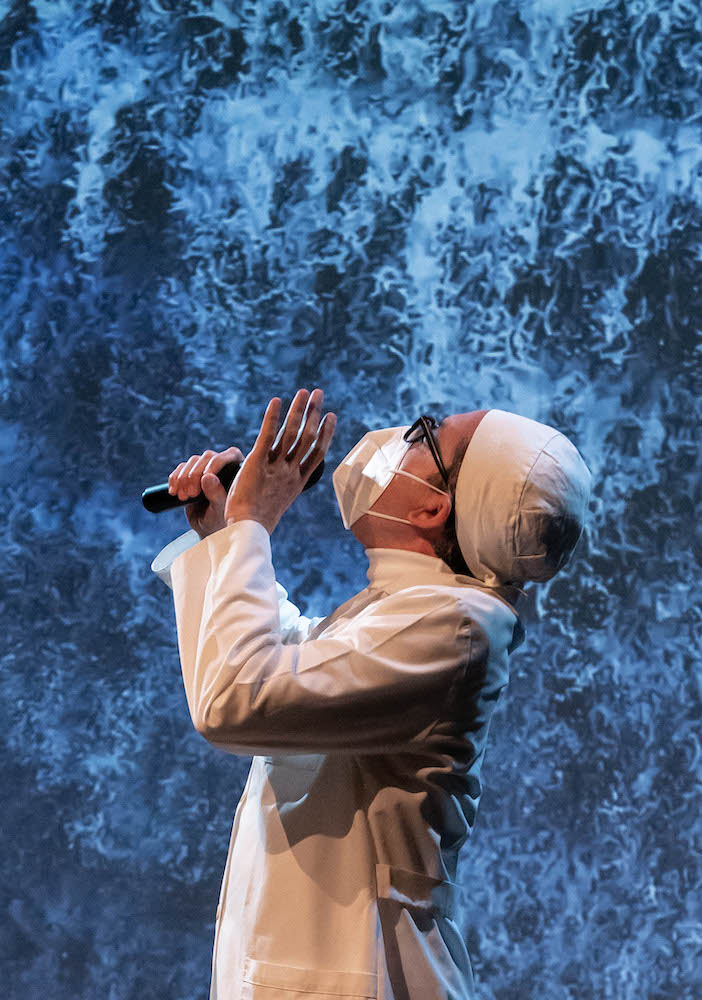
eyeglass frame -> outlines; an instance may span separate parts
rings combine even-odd
[[[423,436],[410,443],[415,443],[425,439],[446,486],[449,487],[448,474],[441,458],[436,440],[434,436],[433,432],[439,425],[435,418],[424,414],[419,417],[405,433],[402,438],[408,442],[411,434],[421,427]]]

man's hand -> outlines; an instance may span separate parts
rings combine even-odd
[[[186,516],[191,528],[197,531],[201,539],[217,531],[226,526],[225,513],[226,492],[216,475],[224,466],[232,462],[242,463],[244,459],[243,451],[236,447],[231,447],[222,452],[208,450],[201,455],[194,455],[186,462],[180,463],[168,477],[168,492],[182,499],[197,496],[200,492],[204,492],[208,500],[186,505],[185,510]]]
[[[298,390],[287,414],[284,425],[278,434],[281,399],[275,396],[268,404],[256,442],[244,461],[226,497],[224,513],[226,526],[247,518],[258,521],[272,534],[282,515],[299,495],[313,471],[326,454],[336,426],[336,414],[327,412],[320,422],[323,397],[323,390],[316,388],[311,394],[305,389]],[[215,476],[204,476],[202,487],[211,502],[224,497],[225,491]]]

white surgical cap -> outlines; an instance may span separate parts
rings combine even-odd
[[[575,446],[555,428],[507,411],[492,408],[482,418],[471,439],[460,468],[455,495],[455,523],[457,539],[467,566],[476,578],[493,587],[508,583],[549,580],[566,564],[582,531],[590,494],[591,474]]]

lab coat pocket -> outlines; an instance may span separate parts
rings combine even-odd
[[[458,884],[445,879],[434,878],[424,873],[378,862],[376,866],[376,877],[378,898],[392,900],[412,909],[429,914],[441,914],[449,916],[455,913],[463,891]]]
[[[377,978],[376,973],[295,967],[260,961],[247,956],[244,962],[242,1000],[329,1000],[330,996],[339,996],[364,1000],[377,1000]]]

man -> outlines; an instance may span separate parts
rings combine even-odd
[[[455,920],[460,893],[456,878],[458,856],[473,827],[481,793],[480,771],[494,704],[508,680],[508,656],[525,637],[515,606],[524,580],[548,580],[567,562],[583,526],[591,476],[575,447],[556,429],[502,410],[474,411],[367,433],[333,472],[333,484],[344,524],[367,549],[369,586],[324,618],[302,617],[274,578],[269,536],[327,451],[335,426],[334,413],[321,418],[323,393],[298,391],[279,432],[280,399],[270,401],[256,442],[227,495],[213,472],[244,455],[237,449],[194,456],[172,472],[168,488],[182,498],[206,492],[204,509],[186,508],[191,530],[161,550],[151,567],[172,588],[185,693],[195,727],[214,747],[254,757],[234,819],[216,919],[210,999],[223,1000],[319,1000],[345,996],[386,1000],[468,1000],[475,995],[470,960]]]

